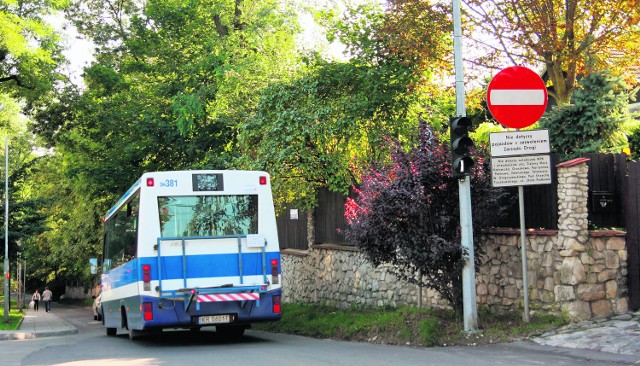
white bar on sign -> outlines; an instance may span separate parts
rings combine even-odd
[[[489,96],[491,105],[544,105],[545,101],[545,95],[544,90],[540,89],[492,89]]]

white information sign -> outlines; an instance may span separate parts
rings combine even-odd
[[[522,155],[528,155],[545,154],[550,152],[550,143],[548,130],[528,130],[524,131],[514,131],[490,133],[490,151],[492,157]]]
[[[547,184],[551,184],[551,164],[549,155],[539,155],[535,156],[522,156],[495,158],[491,158],[492,174],[492,186],[497,187],[518,186]]]
[[[248,234],[247,237],[247,247],[253,248],[258,247],[265,247],[266,243],[266,239],[265,239],[264,235],[254,234]]]

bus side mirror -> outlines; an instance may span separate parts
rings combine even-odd
[[[98,263],[97,258],[91,258],[89,259],[90,267],[90,274],[94,275],[97,274],[97,269]]]

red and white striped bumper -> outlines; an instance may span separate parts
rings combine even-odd
[[[215,294],[197,295],[197,302],[214,302],[237,301],[254,301],[259,300],[261,294],[257,293],[231,293],[227,294]]]

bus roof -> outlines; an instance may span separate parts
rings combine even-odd
[[[122,205],[124,203],[138,190],[141,184],[142,180],[142,178],[138,179],[129,189],[116,203],[107,213],[103,219],[103,221],[105,221],[109,219]]]
[[[123,196],[121,196],[114,206],[113,205],[104,217],[103,216],[103,221],[107,221],[124,203],[128,201],[131,196],[140,188],[143,181],[147,175],[151,175],[167,173],[175,174],[186,173],[192,174],[205,173],[231,173],[235,172],[239,173],[244,172],[244,173],[251,172],[251,173],[269,175],[266,171],[231,170],[184,170],[180,171],[169,171],[147,172],[142,175],[129,189]]]

